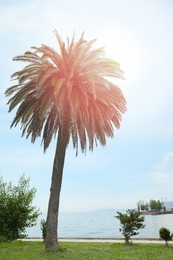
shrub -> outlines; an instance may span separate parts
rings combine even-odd
[[[120,222],[121,228],[119,229],[122,234],[124,235],[125,239],[125,243],[128,244],[131,237],[139,234],[140,233],[136,231],[143,228],[146,226],[142,223],[144,222],[144,218],[145,217],[141,216],[141,213],[137,211],[131,210],[128,209],[125,214],[121,213],[122,212],[117,212],[118,215],[116,216],[115,217],[120,220]]]
[[[160,227],[159,234],[161,239],[165,240],[166,245],[168,245],[168,241],[171,241],[172,239],[173,234],[171,234],[169,229],[162,227],[161,229]]]
[[[45,242],[46,234],[46,221],[42,219],[40,223],[40,227],[42,232],[42,237],[44,240]]]
[[[24,173],[20,178],[17,185],[12,185],[12,182],[4,182],[3,177],[0,177],[0,240],[14,240],[20,238],[26,237],[25,229],[32,226],[36,225],[36,221],[39,215],[40,215],[40,211],[36,207],[32,206],[32,202],[36,192],[36,188],[29,188],[29,184],[30,180],[25,178]]]

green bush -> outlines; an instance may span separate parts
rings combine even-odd
[[[169,229],[162,227],[161,229],[160,227],[159,234],[161,239],[165,240],[166,245],[168,245],[168,241],[171,241],[172,239],[173,234],[171,234]]]
[[[143,228],[146,226],[142,223],[144,222],[144,218],[139,211],[130,210],[128,209],[125,214],[121,213],[122,212],[117,212],[117,214],[119,215],[115,216],[120,222],[121,228],[119,229],[122,234],[125,238],[125,243],[128,244],[131,237],[139,234],[138,230]]]
[[[46,221],[42,219],[40,223],[40,225],[42,233],[42,237],[44,240],[45,242],[46,234]]]
[[[14,240],[16,239],[25,237],[26,233],[25,229],[32,226],[36,225],[36,221],[39,215],[40,215],[40,211],[36,207],[32,206],[32,202],[36,192],[36,188],[29,188],[29,184],[30,180],[25,178],[24,173],[20,178],[17,185],[12,185],[12,182],[4,182],[3,177],[0,177],[0,241]]]

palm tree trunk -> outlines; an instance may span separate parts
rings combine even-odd
[[[48,209],[46,224],[46,234],[45,245],[45,249],[49,251],[53,251],[58,250],[58,238],[57,234],[58,224],[58,216],[59,208],[60,194],[62,181],[64,162],[67,144],[66,138],[62,138],[61,129],[59,129],[58,137],[55,155],[52,174],[51,186],[50,191],[50,195]]]

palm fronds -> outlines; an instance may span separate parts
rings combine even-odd
[[[6,96],[9,97],[8,103],[10,111],[17,107],[17,111],[11,126],[16,126],[19,122],[21,125],[22,135],[26,135],[26,138],[30,137],[33,143],[37,137],[42,136],[42,141],[44,145],[44,152],[48,147],[53,137],[57,134],[60,126],[62,130],[62,139],[65,133],[72,137],[74,148],[78,151],[78,144],[79,142],[83,153],[86,149],[88,140],[89,149],[93,150],[94,143],[99,140],[102,145],[106,145],[106,137],[114,137],[114,127],[119,128],[122,114],[126,109],[126,101],[120,89],[108,80],[108,77],[112,77],[123,78],[123,73],[118,63],[110,59],[106,58],[103,48],[93,49],[94,40],[88,42],[84,38],[84,34],[82,34],[79,40],[75,43],[74,35],[71,41],[67,40],[67,46],[63,41],[56,30],[55,33],[60,49],[60,54],[48,46],[44,45],[40,47],[32,47],[31,51],[27,51],[22,55],[14,58],[15,61],[21,61],[29,63],[20,71],[16,72],[12,75],[12,79],[17,80],[18,84],[7,89]]]

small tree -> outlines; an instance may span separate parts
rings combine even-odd
[[[129,244],[129,239],[130,241],[131,236],[137,235],[140,233],[136,231],[143,228],[146,226],[142,223],[144,222],[144,217],[140,215],[142,214],[140,212],[128,209],[125,214],[122,213],[117,211],[118,216],[114,216],[118,219],[119,219],[121,227],[119,230],[121,231],[125,238],[125,243],[128,244]]]
[[[36,188],[29,188],[29,183],[30,179],[26,179],[24,173],[20,178],[17,185],[12,185],[12,181],[8,183],[4,181],[2,177],[0,177],[0,234],[1,240],[13,240],[24,237],[26,236],[25,231],[26,228],[34,226],[39,215],[40,215],[40,211],[36,207],[32,206],[32,202],[36,192]]]
[[[42,237],[45,243],[46,233],[46,222],[43,218],[40,223],[40,227],[42,232]]]
[[[141,200],[137,202],[137,206],[139,211],[142,211],[149,210],[149,205],[146,201],[146,204],[145,202]]]
[[[171,234],[169,229],[162,227],[161,229],[160,227],[159,234],[161,239],[165,240],[166,246],[168,245],[168,241],[171,241],[173,236],[173,234]]]
[[[161,211],[163,207],[162,203],[158,200],[157,201],[152,199],[150,201],[150,209],[153,210]]]

